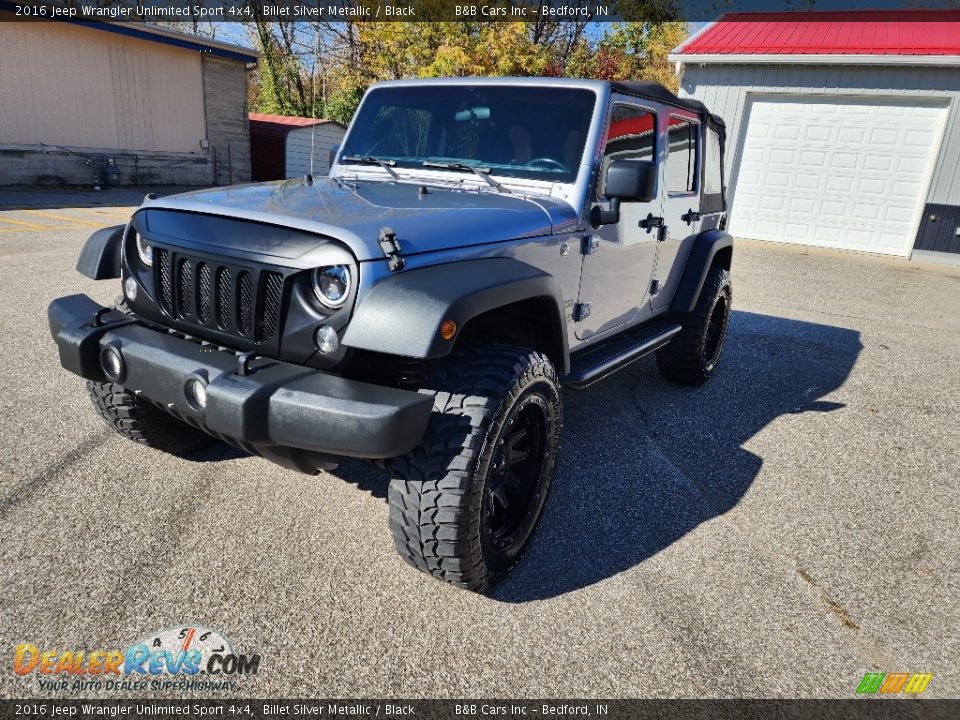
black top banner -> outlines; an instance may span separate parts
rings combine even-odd
[[[58,20],[130,22],[156,21],[185,22],[248,22],[257,21],[346,22],[573,22],[587,23],[683,21],[700,22],[712,20],[725,13],[793,12],[798,22],[817,20],[820,13],[833,11],[919,9],[957,9],[954,0],[791,0],[58,0],[51,2],[24,0],[0,0],[0,22],[32,20]],[[893,14],[871,13],[870,21],[899,20]]]

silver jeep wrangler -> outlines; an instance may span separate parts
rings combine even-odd
[[[116,308],[101,307],[84,294],[54,300],[48,321],[64,368],[87,379],[92,402],[106,421],[130,440],[180,454],[222,440],[301,471],[314,472],[345,456],[376,460],[390,470],[390,526],[399,554],[416,568],[466,589],[485,591],[518,560],[542,513],[557,461],[562,422],[561,387],[583,388],[651,352],[665,378],[694,386],[711,378],[721,354],[730,314],[732,238],[725,230],[724,123],[696,101],[680,99],[659,85],[558,79],[459,79],[381,83],[368,90],[334,159],[329,176],[205,190],[159,199],[149,196],[125,226],[97,231],[83,248],[77,270],[92,279],[120,279],[124,298]]]

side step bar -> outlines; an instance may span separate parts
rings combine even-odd
[[[600,380],[633,362],[659,349],[671,341],[681,331],[681,325],[674,322],[660,322],[616,337],[595,347],[589,347],[571,357],[571,372],[560,379],[562,384],[577,389],[582,389]]]

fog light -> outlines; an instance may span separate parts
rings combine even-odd
[[[101,350],[100,357],[100,363],[106,377],[113,382],[118,382],[122,381],[125,373],[125,363],[119,350],[113,346],[106,346]]]
[[[317,329],[315,336],[315,342],[317,347],[320,352],[326,354],[331,353],[337,350],[339,345],[339,341],[337,333],[331,326],[323,325]]]
[[[190,406],[197,410],[201,410],[205,409],[207,402],[207,393],[205,383],[197,378],[192,377],[187,380],[184,389],[186,398]]]
[[[124,281],[124,294],[128,300],[133,301],[136,299],[138,286],[136,280],[131,276]]]

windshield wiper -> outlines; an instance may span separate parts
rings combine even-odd
[[[370,155],[346,155],[339,158],[340,161],[351,163],[377,165],[384,169],[395,180],[399,178],[398,174],[390,167],[397,164],[395,160],[386,160]]]
[[[470,171],[480,177],[499,192],[509,194],[510,190],[506,188],[490,176],[491,168],[450,161],[432,161],[428,160],[421,163],[423,167],[445,169],[457,171]]]

